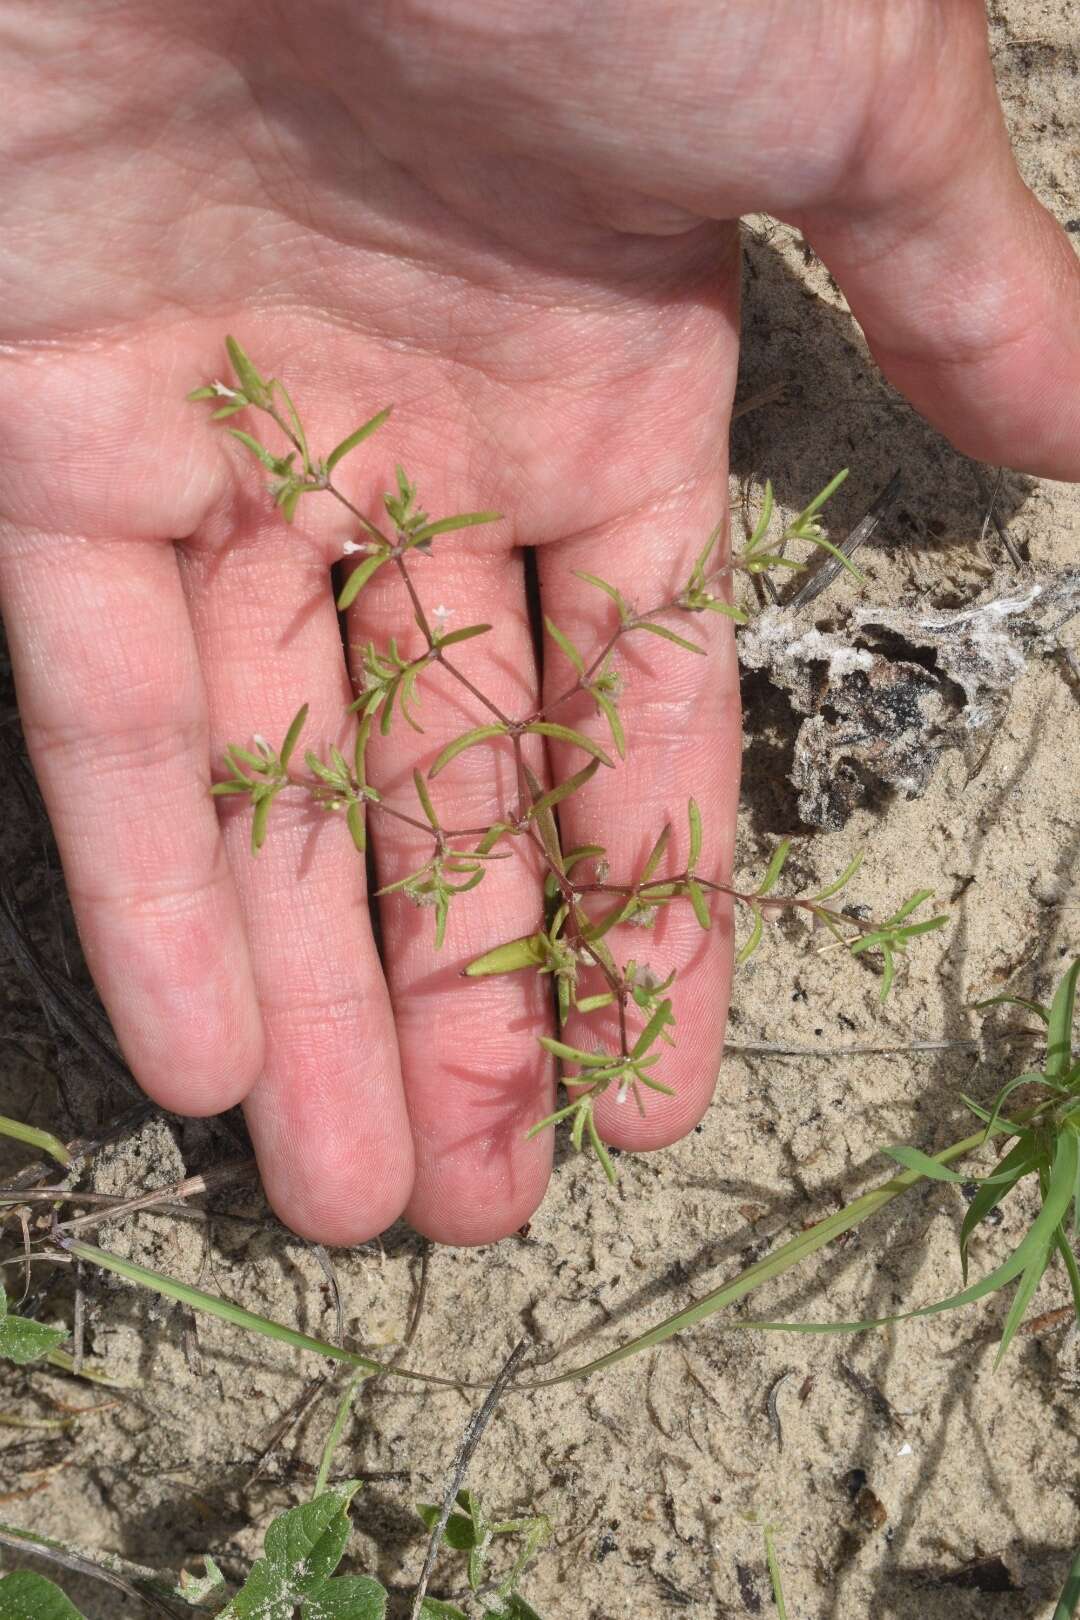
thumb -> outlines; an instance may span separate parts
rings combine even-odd
[[[798,221],[809,241],[836,276],[884,374],[962,451],[981,460],[1060,479],[1080,480],[1080,263],[1066,234],[1024,184],[1017,170],[996,93],[981,19],[960,42],[961,60],[934,64],[921,99],[915,90],[902,119],[894,102],[880,120],[888,129],[871,130],[845,203],[817,210]]]

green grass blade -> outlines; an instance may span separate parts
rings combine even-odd
[[[66,1169],[73,1163],[72,1157],[67,1148],[53,1133],[33,1127],[6,1116],[0,1116],[0,1134],[34,1148],[50,1156]]]
[[[1021,1324],[1037,1288],[1048,1266],[1053,1243],[1044,1246],[1033,1254],[1022,1274],[1007,1315],[994,1363],[995,1369],[1000,1365],[1016,1332]]]
[[[1080,1550],[1078,1550],[1068,1573],[1065,1584],[1050,1620],[1073,1620],[1080,1608]]]
[[[915,1171],[905,1171],[879,1188],[863,1194],[841,1210],[815,1224],[692,1305],[658,1323],[644,1333],[585,1364],[538,1382],[531,1387],[547,1387],[584,1378],[662,1343],[677,1334],[695,1326],[743,1298],[767,1282],[785,1274],[839,1236],[861,1224],[924,1179]],[[954,1144],[933,1157],[941,1165],[974,1153],[984,1140],[980,1131]]]
[[[463,1387],[459,1381],[383,1363],[314,1337],[251,1312],[236,1304],[139,1265],[130,1260],[73,1239],[59,1237],[61,1247],[85,1262],[117,1275],[138,1286],[238,1327],[303,1351],[329,1358],[360,1369],[366,1373],[378,1373],[448,1388]]]
[[[1080,956],[1072,964],[1060,983],[1053,997],[1048,1018],[1046,1072],[1047,1077],[1052,1080],[1062,1079],[1071,1066],[1072,1031],[1077,993],[1077,983],[1080,976]]]

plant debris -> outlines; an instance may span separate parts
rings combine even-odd
[[[765,609],[744,629],[737,645],[744,669],[764,671],[804,718],[797,731],[790,776],[799,793],[799,815],[805,824],[837,831],[874,787],[886,787],[916,798],[924,793],[946,748],[962,748],[973,733],[1001,720],[1013,685],[1031,657],[1059,652],[1058,632],[1080,609],[1080,568],[1033,576],[1003,595],[996,584],[975,603],[958,610],[931,610],[918,606],[856,608],[843,630],[827,632],[813,626],[793,636],[790,618],[781,608]]]

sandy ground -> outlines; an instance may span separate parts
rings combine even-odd
[[[507,1399],[487,1434],[470,1477],[498,1511],[544,1510],[557,1532],[525,1588],[547,1620],[769,1614],[761,1525],[774,1524],[790,1615],[801,1620],[861,1620],[868,1615],[1046,1620],[1080,1534],[1080,1411],[1061,1326],[1023,1336],[1002,1371],[991,1371],[1000,1303],[849,1340],[732,1331],[738,1311],[581,1385]],[[868,858],[851,896],[882,912],[919,882],[952,904],[953,926],[917,948],[884,1012],[869,972],[814,951],[803,928],[780,926],[736,983],[731,1040],[809,1049],[813,1055],[729,1054],[706,1122],[677,1149],[621,1164],[621,1188],[609,1193],[591,1167],[562,1155],[549,1198],[527,1234],[485,1251],[435,1251],[411,1364],[483,1380],[527,1326],[546,1341],[590,1340],[581,1361],[687,1303],[885,1175],[877,1147],[901,1139],[933,1150],[967,1131],[959,1091],[987,1099],[1016,1068],[1008,1042],[874,1056],[843,1049],[977,1038],[983,1021],[964,1004],[1005,989],[1045,997],[1080,941],[1076,800],[1080,691],[1062,655],[1030,658],[1000,723],[944,756],[923,798],[874,793],[841,831],[803,837],[792,869],[808,886],[832,876],[861,847]],[[87,1279],[87,1337],[95,1358],[144,1384],[71,1435],[1,1429],[4,1519],[165,1568],[212,1549],[231,1573],[255,1553],[268,1518],[308,1490],[342,1379],[334,1374],[275,1444],[275,1429],[326,1366],[102,1279]],[[1016,583],[993,531],[979,544],[992,473],[956,456],[877,378],[838,292],[785,226],[748,224],[743,397],[784,381],[785,398],[741,417],[733,434],[733,503],[757,502],[766,472],[791,510],[846,460],[855,468],[830,517],[841,537],[897,467],[904,495],[864,557],[865,589],[838,584],[797,622],[839,628],[856,602],[955,606]],[[333,1334],[331,1290],[311,1249],[274,1226],[253,1184],[239,1182],[199,1202],[206,1219],[147,1214],[100,1229],[102,1244],[314,1333]],[[404,1594],[423,1557],[424,1536],[409,1504],[437,1494],[475,1396],[370,1384],[346,1430],[340,1470],[371,1476],[356,1505],[351,1560]],[[958,1287],[956,1236],[965,1203],[953,1188],[929,1185],[750,1304],[752,1316],[873,1317]],[[1080,228],[1080,83],[1075,33],[1063,0],[1014,0],[993,7],[995,66],[1026,176],[1056,214]],[[95,1128],[128,1100],[46,1027],[25,978],[0,961],[0,1111],[64,1130]],[[751,878],[779,834],[799,832],[787,770],[794,724],[784,701],[757,675],[747,681],[746,773],[738,869]],[[334,1256],[351,1342],[382,1343],[400,1338],[417,1288],[423,1245],[397,1228],[381,1244]],[[94,1161],[94,1189],[132,1194],[237,1155],[224,1126],[154,1120]],[[57,964],[78,958],[41,826],[4,770],[4,855],[42,951]],[[1080,491],[1006,475],[997,507],[1031,568],[1080,565]],[[4,1371],[1,1411],[55,1415],[51,1401],[96,1398],[56,1375]],[[73,1579],[69,1588],[93,1620],[142,1614],[106,1589]],[[1000,1256],[1031,1210],[1021,1197],[975,1251],[977,1268]],[[1052,1272],[1032,1308],[1039,1315],[1065,1302],[1065,1278]],[[0,687],[0,722],[10,722],[10,683]]]

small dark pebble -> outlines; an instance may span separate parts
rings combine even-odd
[[[743,1605],[746,1612],[757,1615],[761,1613],[761,1599],[758,1593],[753,1574],[748,1566],[737,1563],[735,1567],[738,1586]]]

